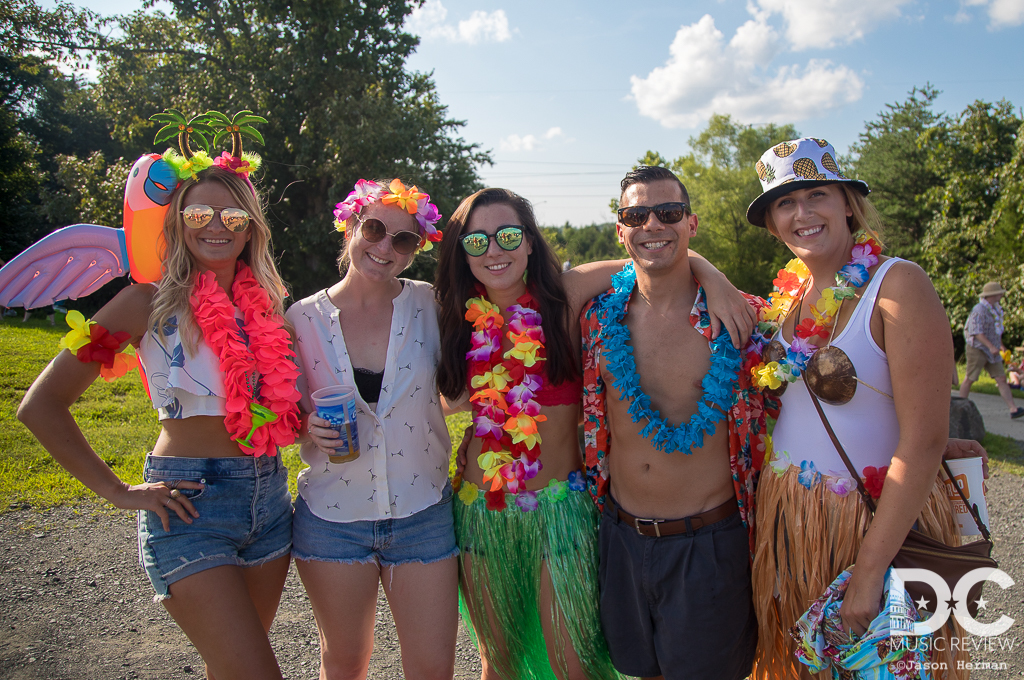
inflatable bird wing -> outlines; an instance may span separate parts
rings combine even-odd
[[[0,269],[0,306],[33,308],[51,305],[57,300],[76,299],[89,295],[114,278],[130,273],[136,283],[158,282],[161,277],[161,262],[164,249],[163,222],[173,192],[178,183],[174,169],[158,154],[145,154],[132,167],[125,189],[123,229],[89,224],[76,224],[53,232],[24,251]]]

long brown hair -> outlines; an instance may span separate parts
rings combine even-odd
[[[547,382],[557,385],[579,376],[579,367],[569,332],[570,310],[557,257],[539,231],[530,202],[512,191],[498,188],[488,188],[477,192],[463,200],[447,223],[440,246],[434,287],[436,299],[440,307],[439,316],[441,347],[441,361],[437,371],[438,390],[448,399],[456,399],[467,389],[467,356],[473,326],[464,318],[466,301],[476,295],[475,286],[477,281],[466,261],[467,256],[460,243],[460,238],[474,210],[482,206],[500,204],[508,206],[514,210],[532,247],[527,266],[529,289],[536,301],[541,316],[545,339]]]

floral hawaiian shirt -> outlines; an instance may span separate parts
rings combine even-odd
[[[751,555],[754,547],[754,515],[756,483],[766,454],[770,454],[770,439],[767,434],[766,415],[778,416],[778,402],[765,396],[752,382],[750,370],[760,359],[749,342],[741,352],[743,364],[738,376],[738,387],[727,416],[730,463],[736,496],[742,520],[750,535]],[[599,369],[603,345],[599,318],[609,296],[610,291],[591,300],[581,314],[584,379],[584,432],[588,488],[598,507],[603,509],[610,482],[607,459],[611,444],[606,418],[607,389]],[[689,319],[695,330],[711,340],[712,332],[703,288],[699,288]],[[766,306],[765,301],[755,296],[744,295],[755,310]]]

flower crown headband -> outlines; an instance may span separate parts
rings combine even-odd
[[[399,179],[394,179],[386,189],[375,181],[360,179],[346,199],[336,204],[334,212],[336,230],[345,234],[347,220],[359,213],[364,206],[380,201],[385,205],[396,205],[414,217],[419,225],[422,238],[419,248],[423,251],[431,251],[432,243],[442,241],[442,232],[434,227],[441,217],[436,205],[429,202],[429,195],[419,191],[415,185],[408,190]]]
[[[240,111],[230,118],[218,111],[210,111],[187,120],[180,111],[169,108],[164,112],[153,115],[150,119],[165,125],[156,132],[154,145],[176,137],[181,154],[177,154],[173,149],[167,149],[162,158],[172,167],[179,181],[188,178],[197,179],[197,173],[214,166],[233,172],[248,180],[250,174],[259,168],[262,159],[256,154],[242,151],[242,136],[247,137],[263,145],[263,137],[251,124],[256,123],[267,123],[266,119],[247,110]],[[232,143],[231,153],[223,152],[220,157],[210,158],[209,151],[211,137],[214,147],[228,135]],[[193,149],[192,142],[200,144],[202,148]]]

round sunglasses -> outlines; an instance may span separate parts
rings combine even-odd
[[[405,255],[414,253],[420,245],[422,240],[418,233],[410,231],[401,231],[390,234],[387,230],[387,225],[379,219],[369,218],[364,219],[357,215],[355,219],[359,220],[362,237],[370,243],[379,243],[386,237],[390,236],[392,248],[398,253]]]
[[[211,222],[215,216],[219,214],[221,222],[226,229],[236,233],[244,231],[250,222],[250,215],[243,209],[235,207],[219,207],[202,204],[194,204],[186,207],[181,211],[185,224],[192,229],[198,229],[202,228]]]
[[[524,233],[522,226],[510,225],[500,227],[493,236],[482,231],[477,231],[465,234],[460,237],[461,244],[468,255],[475,257],[483,256],[488,249],[490,241],[492,238],[500,248],[506,251],[514,251],[522,244]]]
[[[642,227],[647,221],[652,211],[661,223],[668,225],[681,222],[689,208],[688,204],[684,202],[668,202],[652,206],[636,206],[621,208],[617,211],[618,220],[624,225],[631,228]]]

